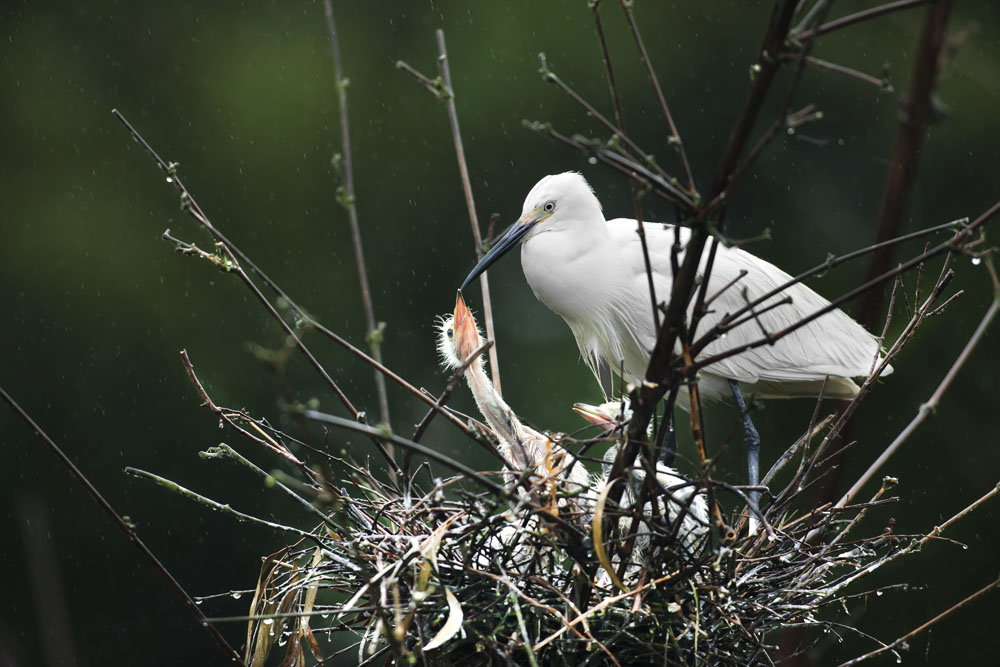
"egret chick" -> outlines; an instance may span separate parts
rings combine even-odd
[[[578,173],[567,172],[542,178],[526,196],[520,219],[505,232],[464,281],[463,288],[519,243],[523,273],[537,298],[566,321],[573,333],[584,360],[599,379],[621,368],[624,382],[641,384],[657,337],[650,301],[646,269],[635,219],[605,219],[601,205],[587,181]],[[699,372],[699,386],[702,397],[717,401],[732,394],[743,415],[750,485],[757,486],[759,439],[744,406],[741,390],[750,390],[760,398],[816,397],[825,383],[824,396],[836,399],[852,399],[860,389],[851,378],[865,376],[880,353],[879,341],[838,308],[769,345],[755,348],[710,364]],[[705,294],[714,298],[711,309],[703,316],[700,332],[709,330],[725,316],[791,279],[789,275],[772,264],[742,250],[719,245]],[[762,330],[774,333],[829,305],[829,301],[799,282],[755,308],[755,314],[705,347],[701,354],[712,356],[762,337]],[[644,222],[643,226],[657,299],[667,299],[672,287],[671,256],[675,238],[674,225]],[[680,228],[681,262],[691,230]],[[701,258],[699,279],[703,281],[707,254]],[[750,492],[751,503],[756,507],[758,492]],[[791,298],[788,305],[774,306],[779,300]],[[689,318],[695,303],[688,307]]]
[[[566,452],[553,443],[553,439],[523,424],[497,391],[484,370],[484,358],[480,356],[464,370],[464,376],[482,415],[498,439],[500,454],[517,470],[533,470],[547,477],[559,476],[568,480],[571,490],[586,488],[589,482],[586,470],[581,463],[567,459]],[[442,320],[439,326],[438,349],[446,365],[457,370],[483,343],[475,321],[459,291],[453,315]]]
[[[674,525],[680,520],[677,535],[689,554],[695,556],[700,553],[705,543],[709,525],[709,513],[705,498],[690,481],[686,480],[676,470],[661,462],[657,462],[657,481],[667,494],[666,514],[670,524]],[[597,406],[580,403],[574,404],[573,409],[588,421],[605,429],[616,430],[626,425],[631,417],[631,411],[626,402],[610,402]],[[646,472],[639,466],[626,471],[629,476],[623,507],[628,508],[637,500]],[[595,477],[592,483],[594,488],[601,488],[605,485],[613,463],[619,452],[620,446],[616,443],[605,454],[602,474]],[[649,539],[637,540],[637,545],[644,547]],[[644,508],[644,515],[649,516],[650,512]]]

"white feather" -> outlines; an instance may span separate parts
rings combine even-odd
[[[568,322],[585,361],[596,371],[597,361],[603,361],[616,371],[623,365],[627,382],[640,383],[656,340],[647,277],[635,220],[623,219],[605,220],[599,203],[586,181],[576,172],[544,177],[530,192],[522,208],[525,216],[547,202],[555,202],[555,211],[527,234],[521,250],[522,269],[536,297]],[[713,400],[729,396],[728,379],[735,379],[762,397],[786,397],[818,394],[825,377],[831,376],[825,394],[845,399],[857,393],[857,385],[849,378],[866,376],[881,351],[878,339],[837,308],[769,345],[758,347],[711,364],[701,372],[702,395]],[[750,301],[791,279],[788,273],[744,250],[719,246],[706,294],[714,295],[743,270],[748,273],[718,297],[698,329],[706,332],[725,315],[743,308]],[[799,282],[754,309],[762,312],[708,345],[701,353],[701,359],[761,338],[763,329],[772,334],[829,305],[829,301]],[[675,242],[673,225],[645,222],[644,228],[658,301],[668,301],[672,284],[671,249]],[[792,303],[767,310],[769,304],[790,296]],[[691,232],[680,228],[681,245],[685,247]],[[702,272],[707,261],[707,252],[702,259]]]

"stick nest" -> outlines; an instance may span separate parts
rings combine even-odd
[[[811,455],[804,453],[792,478],[764,509],[762,531],[748,535],[745,510],[728,524],[717,511],[703,549],[686,549],[669,520],[647,504],[629,509],[595,508],[593,495],[559,491],[559,499],[551,503],[551,488],[521,480],[508,495],[483,490],[464,477],[434,478],[429,492],[406,492],[373,476],[367,466],[351,465],[344,487],[320,482],[314,489],[317,498],[329,504],[328,518],[297,545],[266,558],[254,597],[248,639],[248,664],[262,664],[275,645],[287,643],[287,661],[310,647],[318,659],[322,654],[314,633],[353,632],[359,640],[347,648],[359,662],[444,665],[765,664],[776,661],[777,631],[798,625],[820,627],[818,642],[828,633],[857,632],[847,620],[847,601],[876,592],[848,593],[849,585],[923,542],[891,534],[891,527],[865,537],[846,539],[870,507],[894,500],[883,496],[895,481],[887,478],[871,502],[839,508],[807,506],[806,483],[821,448]],[[602,534],[605,555],[600,558],[594,547],[594,516],[618,527],[614,534]],[[728,492],[707,478],[697,483],[719,497]],[[625,589],[614,586],[605,569],[614,566]]]

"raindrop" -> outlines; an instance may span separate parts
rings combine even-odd
[[[203,602],[203,600],[199,599],[194,601],[196,605],[201,605]]]
[[[235,600],[239,600],[242,596],[243,595],[239,592],[235,591],[231,593],[232,598]]]
[[[976,266],[980,265],[982,261],[980,257],[973,257],[971,260],[972,265]]]
[[[166,182],[169,184],[174,182],[174,180],[172,177],[168,176],[167,178],[166,176]]]
[[[588,163],[592,165],[596,165],[598,161],[597,158],[592,156],[588,158]]]
[[[273,624],[275,619],[271,618],[266,618],[262,620],[262,624],[265,625],[269,626]]]
[[[876,594],[877,597],[881,597],[883,595],[883,591],[877,591]]]

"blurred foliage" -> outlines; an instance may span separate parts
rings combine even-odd
[[[279,348],[283,336],[239,283],[204,264],[175,254],[158,236],[165,229],[206,246],[208,240],[180,210],[175,193],[108,112],[120,108],[167,159],[179,161],[183,178],[212,220],[321,321],[361,345],[365,333],[346,216],[336,202],[332,155],[340,150],[335,82],[321,3],[7,3],[0,11],[0,198],[0,312],[5,313],[0,383],[26,407],[139,531],[184,585],[196,595],[252,587],[263,555],[283,546],[276,535],[240,525],[121,474],[125,464],[149,469],[264,518],[289,516],[288,502],[240,470],[198,459],[196,453],[225,437],[185,379],[176,352],[186,347],[215,401],[284,423],[278,382],[247,350],[247,343]],[[551,121],[559,130],[602,136],[596,124],[537,75],[539,51],[559,76],[602,110],[610,110],[599,48],[586,2],[335,2],[349,91],[357,195],[377,318],[387,322],[383,352],[388,365],[416,384],[438,392],[445,382],[434,354],[432,317],[447,310],[474,257],[445,110],[394,64],[401,58],[426,73],[435,72],[434,28],[446,30],[460,118],[481,219],[514,220],[526,191],[543,174],[579,168],[595,186],[609,216],[631,214],[625,180],[520,127],[522,119]],[[38,561],[21,536],[40,527],[25,508],[40,500],[49,512],[59,570],[42,572],[68,607],[73,642],[81,664],[189,664],[218,658],[210,639],[27,429],[2,410],[3,479],[0,651],[34,665],[56,641],[29,566]],[[792,273],[873,240],[902,91],[906,88],[923,9],[889,16],[822,38],[813,55],[892,80],[894,94],[832,72],[808,70],[797,103],[816,102],[825,118],[775,142],[729,203],[730,234],[745,238],[771,227],[774,239],[750,248]],[[769,10],[768,2],[636,2],[640,25],[702,189],[706,187],[742,102]],[[926,141],[906,231],[983,212],[1000,193],[998,110],[1000,106],[1000,6],[975,1],[957,3],[949,33],[961,43],[946,65],[938,94],[948,110]],[[899,533],[925,531],[998,482],[998,336],[994,330],[973,356],[935,416],[884,470],[900,478],[903,502],[891,509]],[[571,430],[580,426],[568,406],[597,394],[565,325],[534,299],[513,259],[491,270],[504,395],[525,418],[546,429]],[[847,478],[861,471],[930,395],[981,316],[990,295],[984,270],[959,257],[953,288],[967,291],[946,315],[929,322],[858,416]],[[994,503],[963,521],[952,536],[970,548],[940,543],[881,577],[925,588],[874,600],[856,623],[886,641],[906,632],[996,576],[999,510]],[[602,9],[630,134],[669,165],[663,122],[621,15],[610,2]],[[913,642],[913,660],[986,663],[996,659],[995,598],[965,610]],[[376,413],[370,370],[327,342],[308,337],[313,349],[356,404]],[[757,419],[768,457],[805,428],[812,403],[770,403]],[[285,372],[298,400],[316,397],[324,409],[340,409],[319,379],[295,356]],[[858,283],[867,265],[858,261],[809,284],[831,298]],[[439,421],[427,437],[450,454],[481,463],[480,454]],[[390,386],[393,428],[407,434],[424,408]],[[342,433],[311,432],[312,441],[374,457],[370,442]],[[715,408],[708,429],[722,437],[734,416]],[[280,462],[242,442],[230,442],[266,468]],[[213,613],[246,613],[246,599],[213,606]],[[739,452],[730,451],[725,464],[732,481],[740,481]],[[646,216],[669,220],[673,212],[650,200]],[[872,4],[844,1],[833,6],[837,17]],[[239,647],[245,625],[229,624],[222,631]],[[458,391],[455,407],[474,410],[465,391]],[[835,645],[825,660],[851,651]]]

